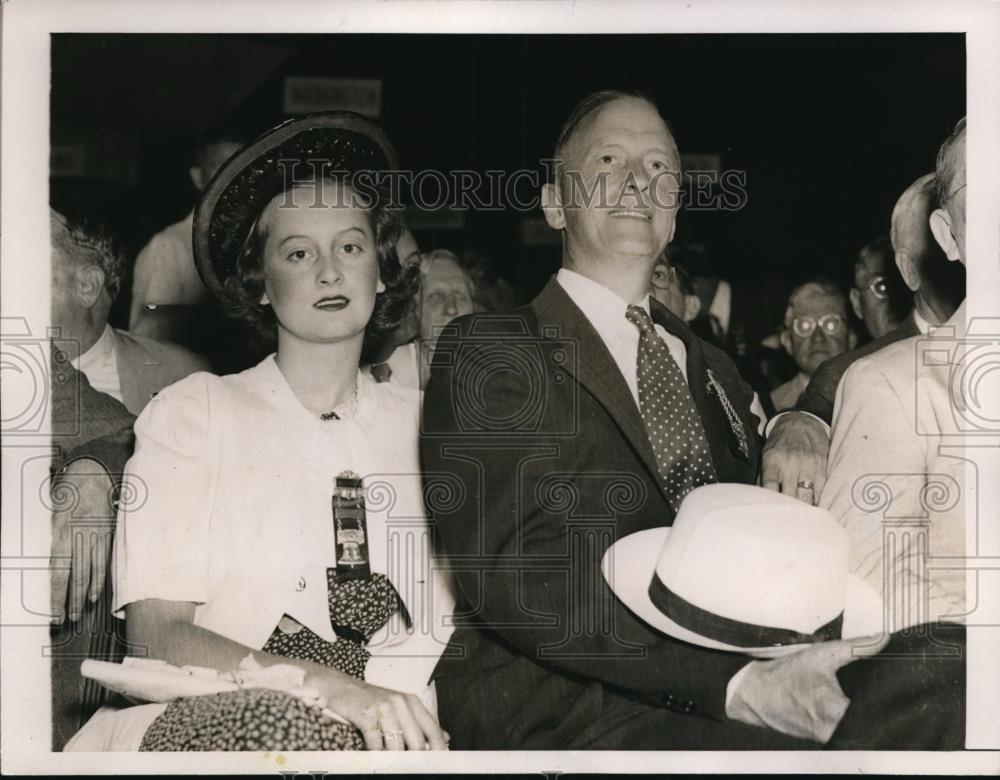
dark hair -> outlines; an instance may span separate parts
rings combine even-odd
[[[623,99],[637,99],[646,103],[662,117],[656,104],[650,97],[639,91],[611,90],[601,90],[588,95],[576,104],[559,133],[554,150],[554,157],[561,170],[565,156],[566,149],[577,132],[586,121],[602,108],[611,103]],[[671,139],[674,140],[673,132],[669,124],[663,119],[664,124]],[[680,163],[680,156],[674,141],[675,152]]]
[[[906,318],[913,306],[913,294],[907,286],[895,261],[895,254],[889,235],[885,234],[865,244],[859,252],[854,265],[855,270],[863,265],[865,256],[872,255],[883,257],[883,270],[887,291],[886,303],[891,320],[896,323],[900,323]]]
[[[231,143],[241,147],[245,146],[253,139],[253,135],[233,118],[223,118],[210,125],[200,128],[194,141],[192,162],[197,165],[202,165],[210,147],[224,143]]]
[[[402,231],[402,224],[398,211],[388,207],[389,198],[379,192],[371,201],[366,201],[352,188],[354,195],[363,203],[368,203],[367,212],[375,237],[379,276],[386,289],[377,294],[373,311],[364,333],[363,357],[378,346],[384,336],[398,327],[403,320],[418,287],[419,264],[401,267],[396,250],[396,244]],[[226,314],[245,323],[261,341],[261,348],[273,350],[276,344],[277,320],[272,307],[260,302],[265,290],[263,251],[267,236],[258,214],[242,246],[234,272],[223,282],[222,307]],[[349,178],[326,176],[323,181],[351,188]],[[305,182],[297,181],[294,186],[302,186]]]
[[[964,138],[966,127],[966,117],[962,117],[958,122],[952,132],[941,145],[936,160],[937,199],[941,208],[945,207],[948,199],[953,193],[955,188],[954,180],[957,170],[959,161],[955,159],[953,151],[960,139]]]

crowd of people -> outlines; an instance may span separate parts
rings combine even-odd
[[[965,264],[965,122],[943,141],[936,167],[903,191],[881,237],[860,248],[849,292],[823,276],[807,279],[791,292],[781,327],[760,345],[794,367],[779,379],[748,343],[732,284],[705,269],[697,246],[671,246],[677,214],[678,146],[655,105],[643,96],[609,90],[585,97],[569,116],[554,146],[563,171],[544,186],[544,218],[562,237],[562,267],[531,303],[515,307],[511,289],[484,257],[420,248],[395,209],[352,184],[352,172],[391,169],[396,155],[381,128],[358,116],[337,111],[291,120],[252,140],[229,130],[202,139],[190,178],[200,197],[189,217],[154,236],[135,261],[128,332],[107,324],[127,261],[105,233],[52,212],[53,362],[53,492],[71,487],[75,498],[53,512],[53,745],[72,750],[691,749],[961,748],[964,738],[964,573],[934,561],[963,554],[963,464],[943,446],[956,431],[946,365],[915,365],[915,344],[945,325],[962,329],[964,288],[950,261]],[[141,654],[167,665],[233,675],[249,663],[298,675],[295,690],[272,685],[133,703],[80,676],[80,658],[114,661]],[[756,597],[720,599],[696,573],[675,582],[676,556],[708,578],[738,577],[692,541],[678,554],[682,529],[716,527],[735,540],[745,517],[759,518],[742,553],[761,571],[740,587]],[[896,517],[924,517],[923,537],[894,538],[858,489],[868,479],[888,489]],[[209,310],[234,322],[222,351],[250,361],[236,367],[200,350]],[[669,528],[647,564],[608,565],[629,538]],[[564,177],[566,170],[607,180],[614,204],[582,202]],[[795,564],[810,559],[810,522],[829,546],[823,571]],[[945,479],[956,497],[927,513],[927,485]],[[308,162],[311,175],[287,179],[281,163]]]

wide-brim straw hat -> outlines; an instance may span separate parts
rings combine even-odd
[[[207,288],[217,296],[221,295],[225,281],[234,271],[239,254],[254,223],[265,206],[277,195],[288,189],[290,176],[300,181],[321,166],[327,172],[351,175],[366,171],[379,172],[393,170],[398,167],[395,153],[385,133],[372,121],[354,112],[337,111],[314,114],[289,120],[267,131],[224,163],[206,188],[196,207],[193,228],[193,244],[196,266]]]
[[[767,489],[746,485],[720,484],[700,487],[686,495],[672,527],[652,528],[625,536],[608,549],[602,563],[603,573],[614,593],[639,618],[668,636],[702,647],[768,658],[795,652],[814,643],[833,639],[866,637],[883,631],[883,600],[868,584],[848,571],[849,538],[829,512]]]

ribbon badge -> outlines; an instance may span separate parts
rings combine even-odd
[[[707,388],[710,394],[714,393],[718,398],[723,408],[732,431],[737,439],[740,451],[747,460],[750,456],[749,441],[744,426],[721,384],[714,375],[710,367],[707,371],[708,379]]]

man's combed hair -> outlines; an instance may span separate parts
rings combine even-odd
[[[555,147],[554,156],[557,165],[562,171],[566,150],[578,130],[594,115],[602,108],[611,103],[623,99],[637,99],[645,102],[659,114],[659,110],[655,102],[647,95],[639,91],[609,90],[601,90],[588,95],[576,104],[563,126],[558,136]],[[673,141],[673,130],[664,118],[663,123]],[[678,163],[680,158],[677,152]]]
[[[961,184],[954,179],[963,161],[957,159],[955,152],[959,141],[964,138],[966,127],[966,116],[958,121],[953,131],[942,144],[939,150],[936,161],[937,199],[941,207],[945,206],[947,199]]]
[[[86,220],[66,219],[66,229],[53,237],[54,245],[80,267],[87,265],[96,265],[102,270],[104,277],[104,286],[113,301],[118,297],[125,268],[125,255],[117,239],[103,226],[95,222]]]
[[[375,238],[379,277],[385,285],[385,290],[377,294],[373,311],[364,334],[363,358],[379,345],[384,337],[399,326],[405,317],[419,284],[419,267],[416,263],[402,268],[397,255],[396,244],[402,232],[402,223],[397,211],[388,207],[389,199],[379,192],[367,210]],[[247,324],[260,340],[262,349],[272,350],[276,347],[277,321],[272,306],[260,303],[266,289],[262,257],[268,233],[260,225],[259,214],[242,246],[235,270],[223,283],[222,308],[226,314]],[[326,182],[349,187],[349,180],[326,178]]]

